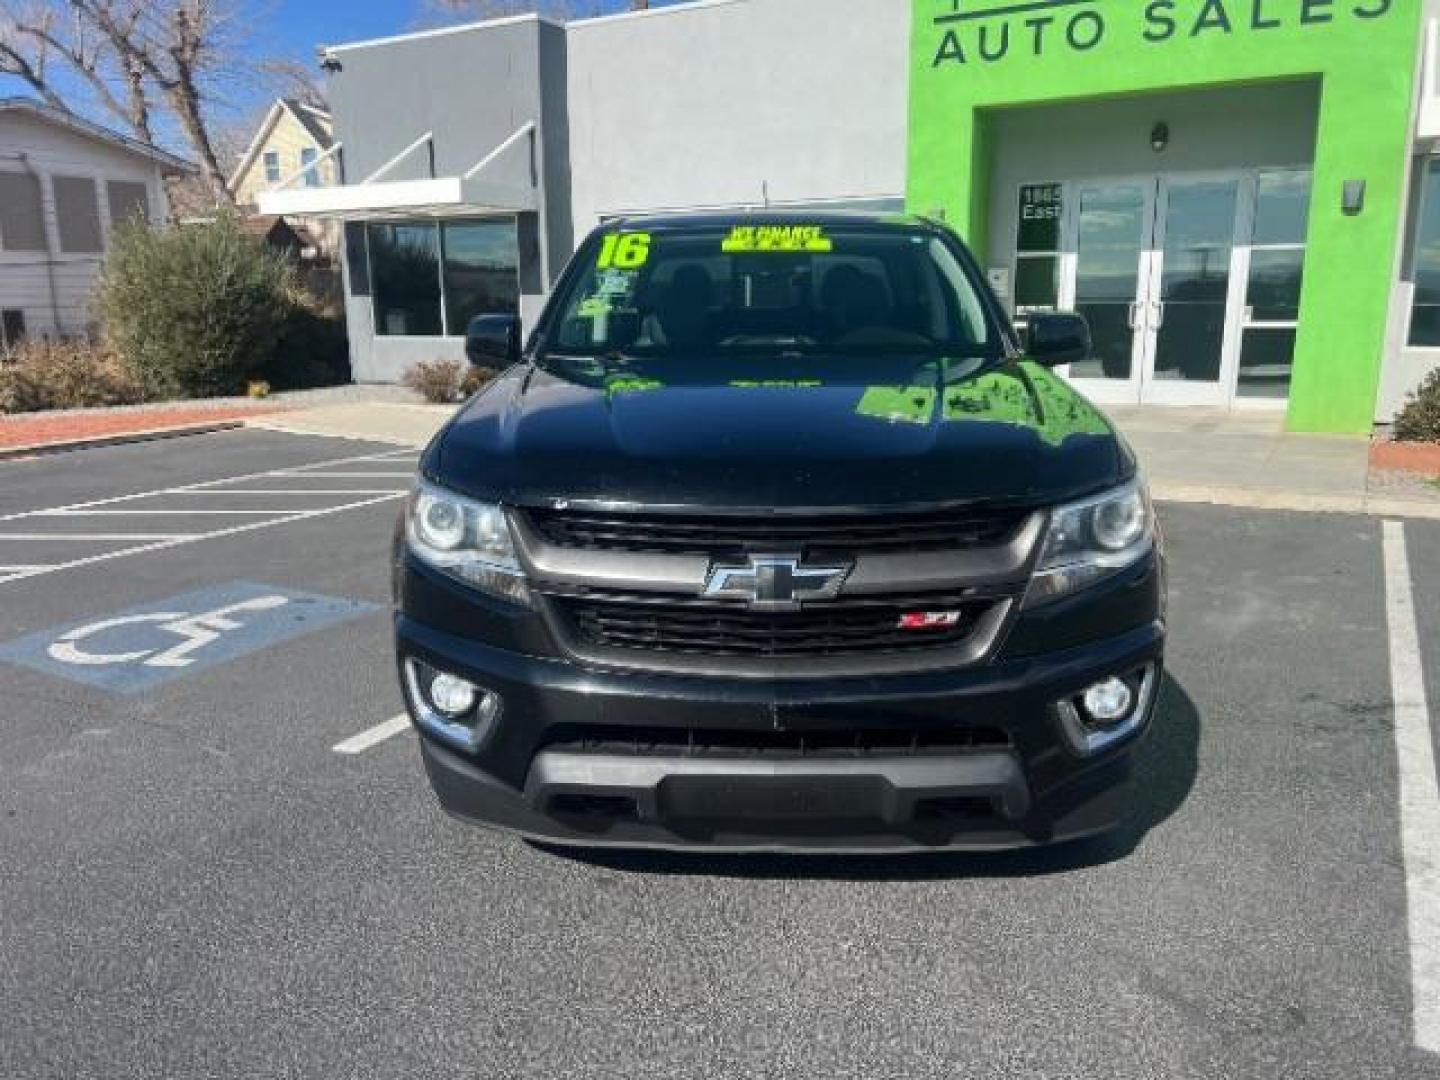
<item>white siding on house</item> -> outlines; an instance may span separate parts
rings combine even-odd
[[[0,310],[22,310],[28,335],[37,336],[83,334],[92,327],[91,303],[102,254],[62,252],[53,177],[87,178],[94,181],[97,200],[95,210],[103,235],[109,232],[111,221],[106,191],[109,180],[144,185],[151,222],[164,222],[166,201],[157,163],[97,138],[90,138],[31,115],[0,112],[0,172],[22,173],[32,169],[40,174],[47,252],[0,250]]]
[[[314,151],[317,156],[325,150],[286,107],[280,106],[272,129],[265,135],[263,143],[251,162],[231,179],[231,189],[241,206],[253,207],[260,192],[275,185],[265,177],[265,153],[277,154],[278,179],[285,179],[302,168],[302,154],[307,150]],[[332,157],[321,162],[315,169],[321,186],[334,186],[339,180],[336,160]],[[294,182],[294,187],[302,187],[306,182],[302,179]]]
[[[266,154],[276,154],[279,181],[288,178],[302,168],[306,151],[319,158],[329,147],[320,143],[286,106],[278,101],[266,116],[264,124],[274,123],[268,131],[263,127],[257,136],[261,141],[248,165],[243,165],[231,179],[231,189],[238,203],[249,211],[254,211],[258,195],[276,185],[266,177]],[[307,234],[327,256],[338,253],[340,230],[338,223],[332,219],[287,216],[288,223]],[[340,182],[338,160],[333,156],[320,161],[311,174],[317,186],[334,186]],[[331,130],[331,123],[312,110],[310,116],[316,125],[327,131]],[[306,177],[293,181],[292,188],[306,187]]]

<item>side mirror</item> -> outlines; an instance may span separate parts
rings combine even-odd
[[[517,362],[521,354],[521,326],[519,317],[512,314],[484,314],[473,317],[467,327],[465,346],[466,356],[470,363],[478,366],[503,369]]]
[[[1084,361],[1090,357],[1093,349],[1090,329],[1084,317],[1076,313],[1058,312],[1033,314],[1029,317],[1026,338],[1026,353],[1031,360],[1048,367],[1056,367]]]

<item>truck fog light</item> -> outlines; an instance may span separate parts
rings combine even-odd
[[[426,733],[458,749],[474,752],[480,748],[493,730],[503,710],[503,700],[500,694],[476,685],[458,676],[439,670],[420,660],[410,658],[404,662],[404,678],[412,711],[417,725]]]
[[[1062,733],[1074,751],[1083,756],[1093,756],[1130,739],[1143,729],[1156,696],[1161,668],[1157,663],[1150,663],[1121,677],[1109,677],[1072,696],[1060,699],[1053,706]]]
[[[1119,678],[1112,677],[1092,686],[1084,692],[1082,699],[1083,705],[1090,718],[1103,724],[1113,723],[1125,718],[1131,710],[1134,700],[1133,692],[1127,684]]]
[[[438,711],[452,718],[462,716],[474,707],[476,700],[476,688],[469,682],[447,673],[438,673],[430,685],[428,695],[432,703]]]

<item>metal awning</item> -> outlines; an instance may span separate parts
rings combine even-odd
[[[535,190],[484,184],[467,184],[462,177],[441,177],[433,179],[263,192],[257,198],[260,214],[361,220],[401,212],[415,216],[449,216],[466,213],[511,213],[537,210]]]
[[[333,186],[292,188],[292,184],[342,148],[341,143],[256,198],[260,214],[362,220],[404,212],[406,216],[444,216],[515,213],[538,210],[538,171],[534,163],[535,122],[527,122],[461,175],[434,177],[433,132],[423,134],[360,183]],[[482,173],[509,149],[528,138],[532,152],[531,186],[493,183]],[[422,148],[428,148],[432,175],[428,178],[392,181],[383,179],[401,163]]]

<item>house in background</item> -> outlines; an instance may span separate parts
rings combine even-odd
[[[259,194],[282,185],[301,188],[331,187],[342,182],[338,155],[330,153],[335,146],[331,116],[325,109],[291,98],[279,98],[271,104],[229,180],[229,188],[243,212],[254,215]],[[307,242],[302,253],[308,261],[327,262],[336,250],[339,232],[335,224],[319,219],[286,217],[287,226]]]
[[[26,98],[0,98],[0,347],[8,348],[26,337],[61,337],[88,334],[92,325],[90,302],[110,231],[114,224],[137,215],[158,226],[168,218],[164,178],[191,172],[191,166],[179,158],[57,108]]]

